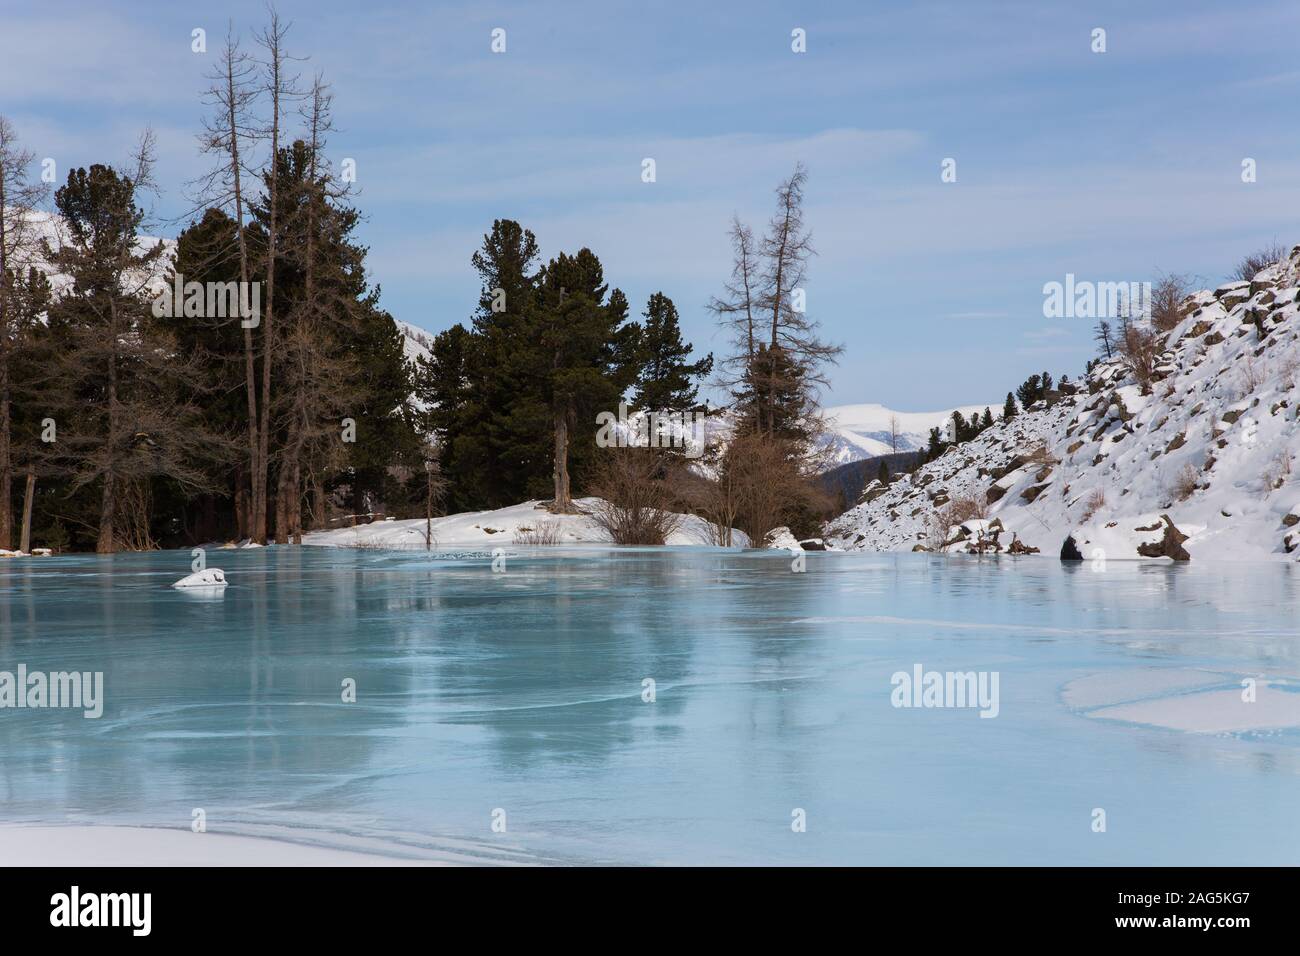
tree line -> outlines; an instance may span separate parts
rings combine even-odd
[[[349,184],[328,159],[333,94],[319,73],[304,84],[285,45],[289,27],[273,12],[247,53],[232,30],[208,77],[199,147],[212,164],[186,191],[192,207],[173,247],[154,238],[154,141],[147,130],[129,159],[70,170],[57,189],[31,175],[32,160],[8,119],[0,124],[0,548],[93,549],[102,553],[237,538],[261,544],[300,542],[304,531],[380,510],[399,515],[499,507],[538,497],[555,513],[574,512],[582,495],[601,495],[609,506],[657,515],[686,511],[705,516],[719,543],[730,544],[733,526],[757,542],[782,523],[813,534],[832,506],[812,480],[819,469],[817,391],[840,348],[822,340],[805,307],[804,281],[813,248],[802,210],[806,172],[800,165],[776,190],[776,210],[760,235],[735,218],[730,229],[734,269],[708,307],[728,333],[729,354],[697,356],[682,336],[678,308],[664,292],[654,292],[637,315],[590,248],[543,258],[537,236],[514,220],[496,220],[470,259],[483,288],[475,314],[434,337],[429,358],[406,360],[401,330],[381,306],[356,229],[360,219]],[[703,458],[674,447],[599,447],[594,417],[622,403],[635,412],[708,410],[711,424]],[[631,521],[612,521],[637,543],[663,543],[665,520]],[[728,398],[723,409],[706,408],[698,394],[707,381]],[[212,289],[237,291],[230,309],[214,308]]]

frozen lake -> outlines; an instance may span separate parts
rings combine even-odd
[[[507,545],[503,574],[485,552],[438,555],[300,548],[208,552],[231,582],[219,595],[188,594],[168,586],[191,571],[189,551],[0,561],[0,671],[103,671],[103,716],[86,720],[78,710],[0,708],[0,822],[119,823],[187,829],[201,807],[210,832],[287,835],[311,842],[330,834],[393,854],[529,862],[906,864],[1300,864],[1300,708],[1299,569],[1292,565],[1110,564],[1103,570],[1046,559],[810,554],[801,574],[783,552],[692,550],[517,549]],[[997,716],[984,719],[976,707],[897,707],[892,675],[916,670],[996,675]],[[344,680],[355,680],[356,702],[341,700]],[[1242,700],[1244,679],[1254,679],[1255,701]],[[492,831],[495,810],[504,811],[505,833]]]

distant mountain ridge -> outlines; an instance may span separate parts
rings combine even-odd
[[[833,465],[839,465],[884,455],[920,450],[927,447],[930,429],[936,427],[947,430],[953,411],[960,411],[963,416],[981,415],[987,406],[996,414],[1002,405],[998,404],[967,405],[930,412],[901,412],[877,403],[853,404],[828,407],[821,411],[827,427],[825,441],[832,451]],[[896,448],[891,429],[891,421],[897,421]]]

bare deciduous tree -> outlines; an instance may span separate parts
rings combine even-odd
[[[258,430],[258,454],[253,479],[253,539],[259,543],[266,543],[268,527],[269,485],[269,443],[273,368],[276,350],[275,281],[280,239],[278,167],[284,116],[289,101],[300,97],[296,76],[288,72],[291,60],[284,48],[284,40],[290,27],[271,7],[269,25],[257,34],[257,41],[263,51],[264,59],[260,62],[262,91],[269,98],[270,120],[262,133],[268,142],[269,153],[263,179],[266,185],[269,214],[266,230],[265,290],[261,320],[262,342],[262,375]]]
[[[205,103],[213,109],[200,137],[201,150],[219,157],[216,166],[198,181],[197,199],[201,205],[230,210],[235,224],[242,288],[249,289],[251,270],[246,228],[247,203],[244,186],[245,176],[255,175],[248,166],[251,145],[259,134],[251,115],[259,91],[254,82],[256,67],[250,57],[240,51],[232,28],[215,67],[208,77],[212,84],[204,94]],[[255,359],[254,330],[249,323],[241,322],[243,329],[245,399],[247,410],[247,466],[239,472],[247,476],[250,486],[236,488],[236,511],[239,535],[252,537],[252,504],[257,498],[257,476],[262,474]]]
[[[1186,315],[1184,301],[1191,290],[1191,281],[1188,276],[1177,274],[1166,274],[1161,276],[1152,289],[1151,300],[1151,320],[1154,327],[1161,332],[1168,332],[1180,323]]]
[[[13,473],[11,402],[11,359],[23,340],[26,330],[22,328],[20,299],[21,273],[33,265],[40,244],[33,222],[34,214],[49,192],[45,183],[29,178],[28,170],[34,158],[33,153],[20,148],[16,131],[8,119],[0,115],[0,549],[10,549],[13,529],[11,502]]]

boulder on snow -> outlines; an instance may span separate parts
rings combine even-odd
[[[1106,560],[1123,560],[1143,558],[1165,558],[1176,561],[1191,561],[1191,556],[1182,545],[1189,537],[1177,528],[1166,513],[1108,521],[1103,525],[1085,525],[1071,532],[1063,543],[1060,554],[1062,561],[1084,560],[1099,557]]]
[[[223,570],[215,568],[210,568],[188,575],[174,583],[172,587],[177,588],[200,587],[208,588],[219,587],[225,587],[227,583]]]

